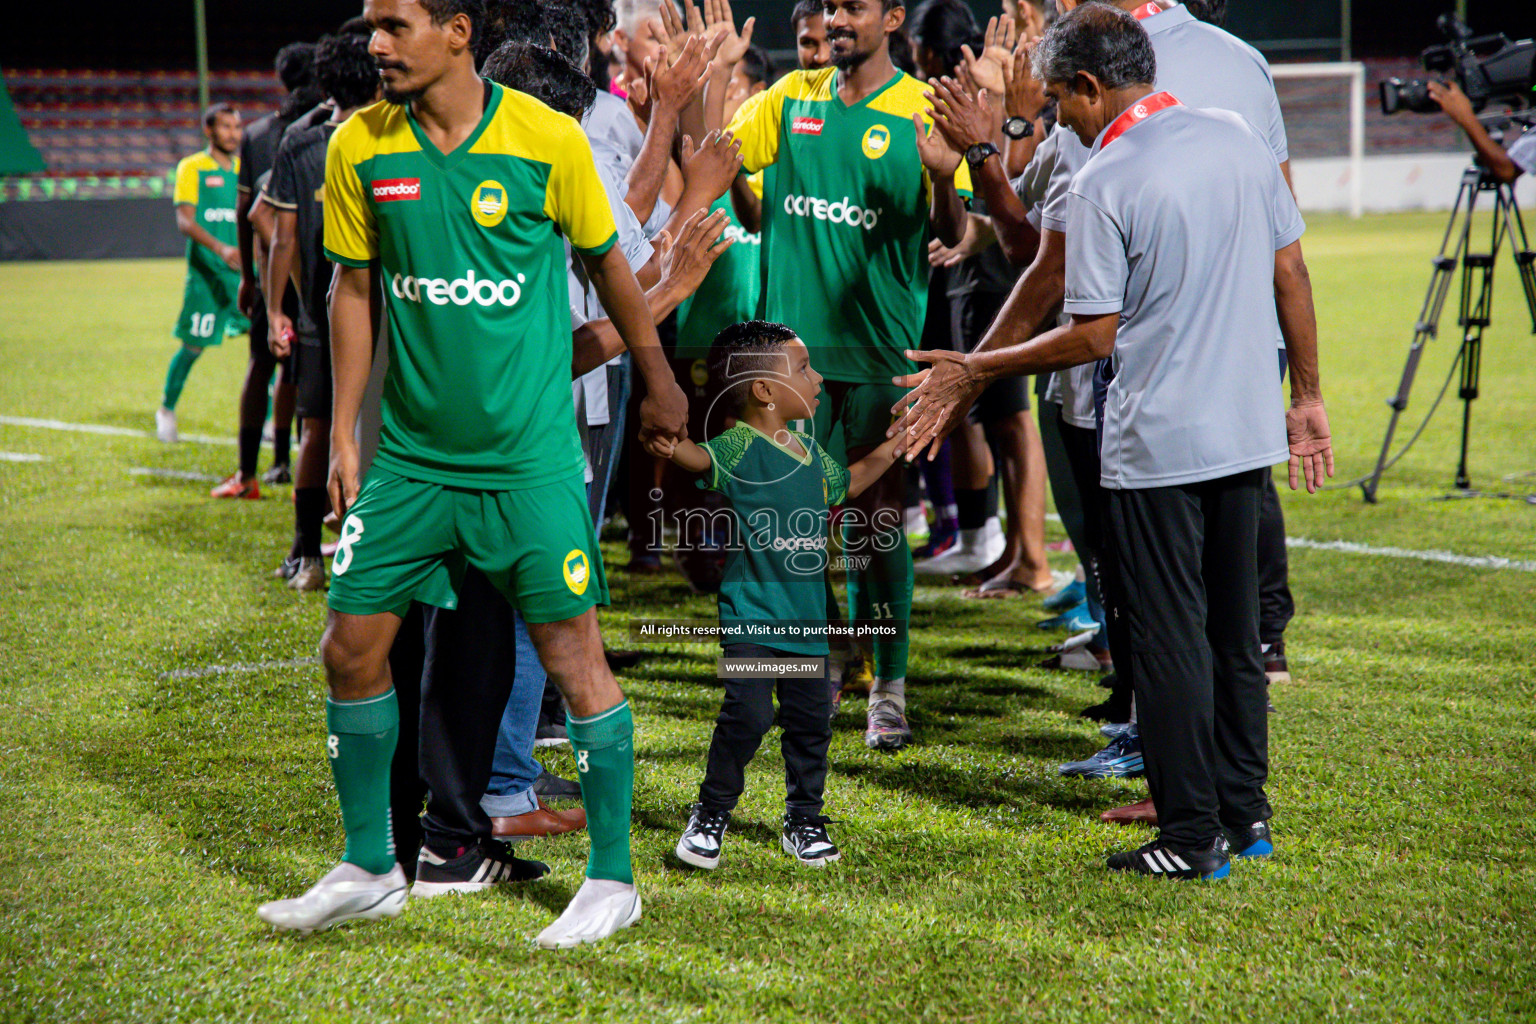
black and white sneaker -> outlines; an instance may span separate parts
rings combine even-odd
[[[675,849],[676,856],[686,864],[711,871],[718,866],[721,856],[723,836],[729,826],[730,812],[707,811],[701,804],[695,804],[692,809],[689,822]]]
[[[513,856],[505,844],[489,840],[483,840],[475,846],[460,848],[455,858],[445,858],[424,844],[419,855],[415,882],[411,894],[419,899],[454,893],[478,892],[498,884],[535,880],[549,873],[549,866],[541,861],[521,859]]]
[[[1124,871],[1173,879],[1214,881],[1227,877],[1230,871],[1229,849],[1225,837],[1218,837],[1209,846],[1195,850],[1178,850],[1158,839],[1135,850],[1110,854],[1107,865],[1111,870]]]
[[[840,859],[840,852],[829,836],[825,827],[830,820],[822,817],[806,818],[786,815],[782,837],[782,847],[802,865],[812,867],[822,867]]]

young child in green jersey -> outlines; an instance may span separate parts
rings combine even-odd
[[[810,365],[808,349],[788,326],[761,321],[734,324],[717,334],[709,359],[715,410],[734,413],[735,424],[706,442],[652,442],[652,452],[704,477],[699,486],[721,492],[733,508],[738,536],[729,552],[719,593],[720,637],[725,659],[748,659],[741,676],[726,676],[724,701],[714,729],[699,797],[675,852],[681,861],[708,870],[719,864],[724,833],[744,786],[744,771],[774,720],[773,695],[777,687],[787,790],[782,846],[803,865],[822,866],[840,857],[822,814],[833,701],[826,669],[828,620],[825,585],[829,508],[861,493],[893,464],[899,435],[845,470],[809,435],[790,428],[791,421],[812,419],[823,379]],[[751,667],[750,659],[820,658],[822,674],[813,678],[787,678]]]

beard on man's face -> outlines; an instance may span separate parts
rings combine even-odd
[[[864,63],[872,54],[872,50],[860,50],[857,35],[851,30],[844,29],[828,32],[827,36],[830,52],[830,63],[841,71],[852,71]],[[840,49],[836,45],[840,41],[846,43],[846,48]]]
[[[376,60],[375,63],[380,73],[380,81],[383,97],[387,102],[398,105],[407,104],[421,97],[423,90],[419,89],[405,89],[391,86],[383,76],[384,70],[392,70],[404,73],[408,70],[405,64],[395,61]]]

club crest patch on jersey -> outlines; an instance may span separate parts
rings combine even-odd
[[[568,588],[575,594],[579,596],[585,593],[590,580],[590,568],[586,554],[579,549],[574,549],[565,556],[563,563],[563,575]]]
[[[891,137],[889,129],[881,123],[870,127],[864,134],[862,141],[862,151],[867,158],[874,160],[883,157],[888,150],[890,145]]]
[[[506,188],[498,181],[488,180],[482,182],[475,190],[471,198],[470,206],[473,217],[481,225],[488,228],[497,226],[505,217],[508,205]]]

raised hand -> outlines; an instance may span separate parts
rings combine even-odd
[[[1334,471],[1334,461],[1329,424],[1322,401],[1292,407],[1285,413],[1290,453],[1289,464],[1289,485],[1294,491],[1304,479],[1307,492],[1314,493]]]
[[[682,142],[682,170],[686,191],[697,190],[704,206],[710,205],[727,191],[742,167],[741,144],[729,131],[711,131],[695,150],[690,136],[684,135]]]
[[[963,151],[955,149],[947,142],[942,132],[936,129],[929,132],[921,114],[913,113],[912,118],[916,135],[916,142],[922,164],[932,178],[949,178],[953,176],[961,161]]]
[[[676,286],[683,295],[692,295],[703,282],[713,264],[735,241],[722,234],[730,219],[722,209],[712,212],[701,209],[692,214],[679,230],[677,239],[673,242],[664,232],[660,267],[662,280]]]
[[[669,49],[664,45],[660,51],[661,60],[658,65],[647,64],[650,80],[650,95],[653,109],[674,118],[700,94],[708,77],[709,61],[706,52],[706,42],[702,36],[689,36],[675,59],[669,59]]]
[[[970,146],[995,140],[999,136],[1002,123],[1001,110],[994,110],[985,93],[974,94],[951,78],[945,77],[929,82],[933,89],[924,96],[933,105],[928,113],[949,146],[963,154]]]
[[[718,59],[728,70],[741,61],[750,45],[755,24],[755,17],[749,17],[738,34],[735,26],[732,9],[729,0],[704,0],[704,21],[706,34],[720,40]]]
[[[968,45],[963,45],[962,50],[967,68],[978,86],[998,96],[1002,96],[1005,89],[1004,66],[1012,60],[1015,43],[1015,27],[1012,19],[995,15],[989,20],[984,37],[984,45],[980,56],[975,55]]]
[[[1033,76],[1031,57],[1038,40],[1025,40],[1021,38],[1010,60],[1008,73],[1005,80],[1005,110],[1008,117],[1020,117],[1032,122],[1038,118],[1046,103],[1047,99],[1043,84]]]

